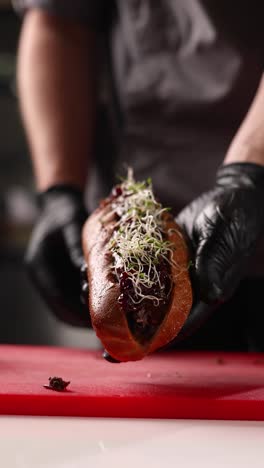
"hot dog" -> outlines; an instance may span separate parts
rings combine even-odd
[[[186,320],[192,305],[192,288],[189,275],[189,255],[186,243],[180,229],[167,208],[163,208],[154,196],[151,181],[136,182],[130,169],[127,179],[115,187],[109,197],[103,200],[95,211],[90,216],[83,227],[83,249],[87,267],[87,275],[89,287],[89,299],[88,304],[93,328],[109,355],[120,362],[138,360],[167,344],[176,337]]]

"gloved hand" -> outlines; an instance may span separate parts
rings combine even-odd
[[[189,242],[193,260],[192,275],[196,300],[191,315],[178,338],[191,333],[191,329],[195,329],[198,323],[202,323],[208,316],[211,310],[220,303],[225,301],[232,295],[242,278],[246,275],[249,260],[251,259],[258,241],[264,234],[264,167],[253,163],[234,163],[219,167],[214,188],[196,199],[179,214],[176,220],[183,229]]]
[[[91,324],[87,307],[81,300],[81,285],[80,270],[83,263],[83,256],[81,242],[81,233],[82,227],[87,217],[87,213],[84,206],[81,192],[70,186],[60,185],[52,187],[39,195],[40,214],[30,240],[25,259],[31,279],[45,301],[57,317],[67,323],[78,326],[86,326]]]

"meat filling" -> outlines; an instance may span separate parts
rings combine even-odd
[[[139,343],[143,343],[150,340],[163,320],[168,309],[168,305],[170,301],[171,293],[171,281],[169,265],[163,261],[159,264],[158,269],[160,275],[161,287],[157,284],[150,288],[142,288],[142,292],[147,295],[151,294],[159,299],[154,304],[152,300],[146,298],[139,302],[135,295],[132,283],[128,273],[124,272],[120,273],[120,289],[121,293],[118,300],[119,304],[121,305],[126,316],[129,327],[132,333]]]
[[[126,316],[129,327],[136,340],[142,344],[150,340],[165,317],[171,298],[172,287],[171,270],[171,261],[172,245],[168,241],[163,230],[163,214],[168,209],[161,207],[153,195],[151,181],[136,183],[131,175],[123,184],[115,187],[107,201],[111,206],[110,213],[114,214],[111,219],[114,223],[114,231],[109,243],[109,252],[112,262],[112,277],[120,286],[120,294],[118,301]]]

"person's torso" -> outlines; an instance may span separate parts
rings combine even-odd
[[[263,56],[261,37],[261,11],[260,2],[241,1],[238,9],[231,6],[229,1],[207,0],[165,0],[158,2],[151,0],[116,0],[116,12],[111,31],[111,44],[113,77],[119,109],[122,116],[121,148],[114,164],[113,175],[123,173],[127,165],[133,166],[137,179],[152,177],[155,190],[162,202],[173,207],[176,212],[192,199],[213,184],[215,172],[224,158],[225,153],[255,94],[262,74]],[[100,179],[95,182],[100,188]],[[98,191],[95,198],[102,196]]]

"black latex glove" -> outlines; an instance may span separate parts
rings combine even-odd
[[[258,241],[264,234],[264,167],[251,163],[235,163],[223,166],[218,170],[215,185],[213,189],[197,198],[180,213],[176,220],[183,229],[189,243],[193,260],[192,275],[195,294],[195,303],[189,319],[179,335],[179,339],[184,336],[189,334],[206,319],[215,306],[231,297],[241,279],[246,275],[249,261],[252,257]]]
[[[90,324],[90,320],[87,305],[80,300],[81,290],[80,270],[83,263],[83,255],[81,243],[81,233],[82,227],[87,217],[87,213],[84,206],[81,192],[70,186],[62,185],[53,187],[39,195],[40,214],[32,234],[26,254],[26,262],[31,279],[38,290],[55,315],[61,320],[75,326],[86,326]]]

